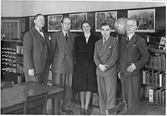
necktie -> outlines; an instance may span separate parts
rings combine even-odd
[[[43,30],[41,29],[38,31],[43,32]]]
[[[65,36],[66,42],[68,40],[68,36],[66,32]]]
[[[127,35],[126,37],[125,40],[126,38],[125,45],[125,49],[129,41],[129,37]]]
[[[106,43],[106,38],[103,38],[103,45],[107,44]]]
[[[126,36],[126,43],[127,45],[129,41],[129,37],[127,36]]]

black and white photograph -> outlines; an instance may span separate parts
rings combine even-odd
[[[142,0],[138,1],[126,0],[84,0],[86,1],[73,0],[1,0],[1,59],[1,95],[0,102],[1,110],[0,115],[110,115],[152,115],[167,115],[166,106],[166,24],[166,7],[167,1],[163,0]]]

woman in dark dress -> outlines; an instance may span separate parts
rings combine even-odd
[[[76,37],[75,43],[76,57],[76,64],[73,81],[73,91],[75,92],[79,92],[81,103],[81,109],[80,111],[81,115],[88,115],[89,111],[89,105],[92,93],[97,92],[97,86],[96,71],[96,67],[93,58],[94,52],[95,42],[99,40],[99,37],[94,34],[90,32],[91,28],[91,25],[89,21],[87,20],[86,20],[81,23],[82,30],[83,28],[83,32],[80,36]]]

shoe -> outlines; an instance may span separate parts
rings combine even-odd
[[[84,108],[80,108],[80,113],[81,115],[85,115],[85,111]]]
[[[74,114],[72,110],[68,109],[70,110],[62,109],[62,112],[65,112],[66,114],[73,115]]]
[[[90,115],[89,109],[85,109],[85,115]]]

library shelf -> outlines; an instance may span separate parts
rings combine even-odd
[[[23,81],[24,76],[23,69],[23,41],[19,40],[1,40],[1,45],[2,45],[1,50],[2,52],[1,51],[2,60],[1,58],[2,66],[1,72],[2,70],[1,80],[5,82],[13,81],[15,85],[16,84],[21,83],[21,81],[25,82]],[[19,78],[21,77],[22,79]]]

